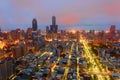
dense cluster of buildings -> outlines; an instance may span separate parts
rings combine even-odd
[[[0,54],[0,80],[7,80],[10,76],[10,75],[14,73],[14,70],[13,69],[15,68],[14,64],[16,63],[13,63],[25,56],[29,53],[34,53],[38,52],[41,48],[44,48],[45,44],[45,35],[43,35],[41,34],[41,30],[39,29],[38,28],[37,20],[35,19],[33,19],[32,24],[32,28],[28,28],[27,31],[22,30],[19,28],[15,29],[17,30],[12,30],[8,32],[9,31],[1,31],[0,29],[0,40],[1,42],[0,47],[1,45]],[[57,35],[58,27],[56,24],[56,18],[54,15],[52,18],[52,25],[50,25],[50,30],[48,30],[48,34],[51,34],[56,33]],[[10,62],[11,60],[12,58],[12,62]]]
[[[84,36],[84,39],[88,40],[89,42],[92,46],[92,48],[98,52],[98,56],[99,55],[101,60],[108,60],[108,63],[112,63],[112,66],[116,67],[114,68],[109,65],[105,63],[108,67],[111,71],[111,68],[114,72],[114,69],[120,70],[119,68],[120,66],[120,59],[119,61],[120,55],[120,30],[117,30],[115,25],[111,25],[109,30],[97,31],[99,30],[91,30],[87,31],[83,30],[58,30],[58,26],[56,23],[56,18],[54,15],[52,18],[52,23],[50,26],[46,26],[46,30],[44,31],[38,29],[38,24],[36,19],[33,19],[32,22],[32,27],[27,29],[26,31],[19,28],[15,29],[17,30],[6,31],[2,31],[0,28],[0,80],[7,80],[12,74],[12,77],[15,72],[14,68],[15,69],[18,66],[16,62],[22,59],[29,59],[25,57],[29,55],[30,54],[35,54],[41,51],[47,51],[47,48],[49,52],[58,53],[62,53],[67,45],[67,43],[72,42],[76,42],[76,43],[80,42],[81,37],[79,36]],[[55,56],[49,59],[50,60],[45,59],[46,61],[42,60],[45,62],[49,65],[50,62],[50,64],[54,63],[49,61],[52,60],[56,57],[55,60],[57,60],[58,56],[61,58],[60,55],[56,54],[58,55],[53,55]],[[59,63],[65,63],[68,59],[68,55],[66,54],[64,54],[65,58],[61,59],[62,62]],[[59,69],[62,71],[64,71],[64,69],[60,68],[58,69],[56,69],[56,73],[58,71],[59,73]],[[37,64],[33,62],[32,63],[30,59],[27,63],[31,62],[32,64],[37,66]],[[81,67],[82,65],[85,69],[86,67],[86,65],[83,66],[82,61],[81,63]],[[74,59],[74,55],[72,55],[73,57]],[[34,59],[36,60],[35,56]],[[71,75],[72,74],[68,75],[71,76]],[[76,54],[75,57],[77,56]],[[31,68],[30,64],[29,65]],[[49,69],[51,70],[50,67]],[[69,45],[68,47],[70,47]],[[66,48],[65,50],[67,50]],[[72,65],[74,65],[73,63]],[[71,62],[72,64],[72,61]]]

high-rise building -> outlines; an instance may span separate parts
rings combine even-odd
[[[6,76],[7,78],[7,73],[5,61],[4,60],[0,60],[0,80],[7,80],[7,79]]]
[[[18,57],[22,57],[21,54],[21,47],[18,45],[17,45],[13,47],[13,57],[16,59],[20,58]]]
[[[13,74],[13,67],[14,69],[13,62],[13,58],[8,57],[8,58],[1,60],[0,61],[0,80],[6,80],[11,76],[9,75]]]
[[[19,43],[21,50],[21,56],[22,56],[26,55],[27,51],[26,45],[24,41],[25,40],[20,40]]]
[[[18,58],[23,56],[26,55],[27,51],[26,45],[25,45],[23,41],[20,41],[18,45],[17,45],[12,48],[13,54],[13,56],[15,59],[19,59]]]
[[[76,33],[76,39],[78,43],[80,39],[80,32],[78,30]]]
[[[49,32],[49,28],[50,27],[46,26],[46,34],[50,33]]]
[[[28,28],[27,31],[27,35],[32,35],[32,28]]]
[[[111,25],[110,29],[110,33],[113,34],[114,34],[116,30],[116,26],[115,25]]]
[[[6,66],[7,74],[7,78],[11,76],[12,73],[13,75],[14,69],[13,71],[14,67],[13,65],[14,61],[13,58],[9,57],[5,58],[5,60],[6,64],[5,62]]]
[[[27,33],[26,39],[27,38],[28,39],[32,39],[32,28],[28,28],[26,33]]]
[[[58,25],[56,25],[56,17],[54,16],[52,16],[52,25],[50,25],[50,31],[53,33],[57,33],[58,29]]]
[[[37,20],[34,18],[32,22],[32,27],[33,31],[37,31],[38,25],[37,24]]]
[[[110,28],[109,32],[110,31],[109,37],[111,41],[115,41],[114,40],[116,37],[116,26],[115,25],[111,25]]]
[[[56,25],[56,17],[54,16],[52,16],[52,25]]]
[[[20,30],[18,27],[16,30],[12,30],[9,34],[9,37],[12,37],[10,38],[14,40],[23,39],[25,35],[25,34],[24,30]]]

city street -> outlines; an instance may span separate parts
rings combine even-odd
[[[110,76],[111,74],[108,70],[106,66],[102,63],[100,62],[99,58],[94,58],[96,57],[88,44],[88,41],[84,39],[83,38],[82,36],[80,41],[83,45],[84,54],[86,59],[89,66],[88,67],[88,72],[86,73],[91,74],[95,74],[96,75],[98,80],[110,80]],[[94,78],[93,77],[93,79],[94,79]]]

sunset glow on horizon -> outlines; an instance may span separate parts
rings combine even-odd
[[[18,0],[20,1],[12,0],[7,1],[3,0],[0,0],[0,14],[1,12],[0,19],[0,24],[1,26],[7,24],[7,25],[12,24],[31,24],[31,20],[34,18],[36,18],[38,20],[38,24],[51,24],[51,16],[56,16],[57,20],[57,24],[64,24],[62,25],[71,24],[77,24],[81,23],[90,24],[88,23],[95,24],[116,24],[120,23],[120,8],[119,3],[120,5],[120,0],[92,0],[88,1],[78,0]]]

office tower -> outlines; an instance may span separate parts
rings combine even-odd
[[[17,39],[20,38],[21,32],[20,28],[18,28],[14,31],[16,31],[16,35]]]
[[[32,28],[28,28],[27,31],[27,35],[32,35]]]
[[[109,31],[110,31],[109,34],[109,39],[110,41],[114,41],[116,38],[116,26],[115,25],[111,25]]]
[[[52,25],[56,25],[56,17],[54,16],[52,16]]]
[[[34,18],[32,22],[32,27],[33,31],[37,31],[37,26],[38,28],[37,22],[38,21]]]
[[[115,25],[111,25],[110,29],[110,33],[113,34],[115,34],[116,28],[116,26]]]
[[[14,69],[13,62],[13,58],[7,57],[9,58],[6,58],[2,60],[0,60],[0,80],[7,80],[10,76],[11,75],[13,74],[13,67]]]
[[[10,38],[14,40],[23,39],[25,35],[25,34],[24,30],[20,30],[18,27],[16,30],[12,30],[9,34],[9,37],[12,37]]]
[[[57,33],[58,29],[58,25],[56,25],[56,17],[54,16],[52,16],[52,25],[50,25],[50,29],[51,33]]]
[[[13,58],[9,57],[5,58],[5,60],[6,64],[5,62],[6,66],[7,74],[7,78],[11,76],[12,73],[13,75],[14,69],[13,71],[14,66],[13,65],[14,61]]]
[[[4,60],[0,60],[0,80],[7,80],[7,79],[6,76],[7,78],[7,73],[5,61]]]
[[[35,19],[33,19],[32,23],[32,27],[33,31],[32,32],[32,37],[31,35],[32,39],[32,43],[36,50],[36,45],[38,50],[39,43],[38,40],[39,32],[37,28],[37,20]]]
[[[76,39],[78,43],[80,39],[80,32],[78,30],[76,33]]]
[[[38,31],[38,35],[41,35],[42,34],[42,30],[40,28]]]
[[[18,39],[17,38],[17,36],[16,36],[17,34],[16,30],[13,30],[9,33],[11,34],[11,38],[14,40]]]
[[[49,32],[49,28],[50,27],[46,26],[46,34],[50,33]]]
[[[22,56],[26,55],[27,51],[26,45],[24,41],[25,40],[21,40],[20,39],[19,44],[21,51],[21,56]]]
[[[44,47],[45,45],[45,41],[44,36],[39,36],[39,38],[40,48]]]
[[[18,45],[14,46],[12,52],[13,50],[13,56],[16,60],[17,59],[20,57],[24,56],[26,54],[27,50],[26,46],[23,41],[20,41]]]
[[[94,35],[95,31],[96,30],[90,30],[89,33],[93,35]]]
[[[26,34],[27,34],[26,38],[28,39],[32,39],[32,28],[28,28]]]
[[[13,47],[13,56],[15,59],[19,59],[17,58],[21,57],[21,49],[19,45],[17,45]]]

